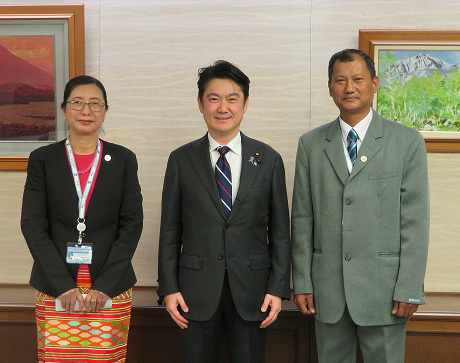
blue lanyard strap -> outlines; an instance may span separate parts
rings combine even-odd
[[[82,194],[79,175],[73,151],[69,138],[67,138],[66,142],[66,146],[67,154],[71,168],[72,173],[77,194],[79,199],[78,203],[79,215],[77,222],[77,229],[79,232],[79,236],[78,243],[81,244],[82,240],[82,232],[86,229],[85,220],[86,205],[90,190],[96,174],[97,167],[99,163],[101,152],[101,143],[99,139],[98,140],[96,152],[85,187]]]

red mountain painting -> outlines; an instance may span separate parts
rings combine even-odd
[[[53,138],[55,127],[55,111],[54,74],[48,72],[43,69],[53,69],[54,63],[52,40],[47,36],[12,36],[4,37],[0,36],[0,140],[43,140]],[[42,67],[33,64],[40,52],[51,52],[51,56],[46,55],[40,60]]]

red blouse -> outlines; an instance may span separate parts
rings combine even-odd
[[[79,172],[84,170],[85,172],[79,175],[81,188],[83,193],[90,172],[92,161],[93,163],[96,151],[92,154],[86,155],[82,155],[74,154],[75,159],[77,168]],[[86,205],[86,211],[94,188],[97,177],[100,165],[102,159],[103,147],[103,143],[101,140],[101,155],[96,171],[95,177],[90,189]]]

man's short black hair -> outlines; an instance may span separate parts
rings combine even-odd
[[[366,64],[368,69],[372,80],[376,77],[376,73],[374,61],[364,52],[360,50],[354,49],[346,49],[332,55],[329,62],[328,71],[329,84],[332,80],[333,68],[336,62],[353,62],[355,59],[356,54],[365,60]]]
[[[218,60],[208,67],[204,67],[199,69],[198,74],[199,78],[197,83],[198,87],[198,96],[201,102],[203,102],[203,96],[206,88],[211,80],[216,79],[227,79],[237,84],[241,89],[243,93],[244,97],[244,103],[248,99],[249,93],[249,85],[250,81],[248,77],[237,67],[231,63],[223,60]]]

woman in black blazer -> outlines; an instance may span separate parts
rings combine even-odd
[[[30,154],[22,207],[21,228],[34,260],[30,282],[37,290],[36,308],[38,335],[39,362],[101,362],[124,362],[131,310],[132,286],[137,282],[131,261],[141,234],[143,221],[142,198],[137,175],[137,161],[134,153],[124,147],[100,140],[98,135],[108,107],[106,92],[101,82],[90,76],[78,76],[67,82],[61,107],[70,128],[68,139],[37,149]]]

